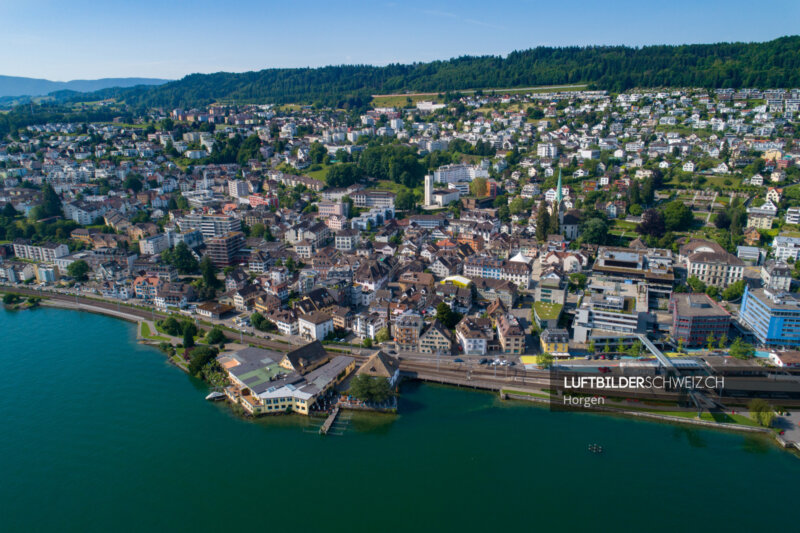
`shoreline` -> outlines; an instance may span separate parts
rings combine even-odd
[[[796,454],[800,453],[800,444],[787,442],[768,428],[731,424],[638,411],[633,411],[612,407],[600,407],[600,408],[576,410],[582,412],[645,419],[657,422],[681,425],[699,426],[704,428],[746,434],[760,434],[766,436],[772,436],[774,443],[782,449],[787,450]],[[58,309],[97,314],[128,321],[137,324],[137,342],[157,348],[157,345],[140,335],[140,324],[147,321],[140,317],[119,311],[79,303],[77,304],[68,301],[43,298],[39,303],[40,305]],[[549,399],[540,398],[523,394],[516,394],[503,388],[499,390],[483,389],[475,387],[474,389],[492,393],[498,392],[500,399],[533,403],[549,407],[550,403]],[[175,364],[168,355],[164,354],[169,362],[186,373],[186,370]],[[413,378],[419,382],[428,383],[425,379]],[[434,383],[438,385],[454,387],[445,383]]]

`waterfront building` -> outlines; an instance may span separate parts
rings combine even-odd
[[[524,332],[520,326],[517,318],[510,314],[503,314],[497,318],[497,331],[502,353],[507,354],[514,354],[519,355],[524,353],[525,349],[525,336]]]
[[[541,349],[543,353],[548,353],[556,357],[569,357],[569,332],[565,329],[554,329],[548,328],[541,333],[540,338]]]
[[[676,341],[680,340],[687,346],[693,346],[706,344],[709,338],[719,339],[729,331],[731,316],[715,303],[710,297],[703,293],[681,293],[673,295],[670,304],[670,310],[672,314],[672,322],[671,335]]]
[[[44,243],[40,245],[33,245],[30,240],[22,239],[16,239],[13,243],[14,255],[19,258],[40,262],[53,262],[58,258],[69,255],[69,249],[67,245],[54,243]]]
[[[398,349],[406,351],[414,351],[418,349],[419,345],[419,338],[424,325],[423,319],[420,315],[413,313],[406,313],[396,318],[393,328],[394,339]]]
[[[225,390],[227,397],[232,401],[240,405],[249,413],[254,415],[267,414],[278,414],[292,412],[308,415],[314,403],[332,387],[344,380],[355,368],[355,358],[340,355],[330,359],[319,343],[312,343],[288,353],[283,359],[278,362],[279,354],[265,350],[251,347],[218,357],[218,360],[229,376],[231,383]],[[299,364],[312,354],[315,364],[303,372],[295,371],[293,367]],[[319,353],[325,353],[324,357],[319,357]]]
[[[793,293],[780,292],[767,289],[752,289],[746,286],[739,314],[741,321],[751,329],[760,343],[769,346],[780,346],[795,347],[800,346],[800,296]]]
[[[452,354],[453,344],[453,340],[451,332],[441,324],[438,320],[434,320],[432,323],[428,324],[420,335],[418,351],[422,353],[431,354],[435,354],[439,353],[448,355]]]
[[[356,372],[356,376],[365,375],[375,378],[386,378],[391,388],[398,384],[400,377],[400,370],[398,360],[382,351],[378,351],[370,356],[367,360]]]
[[[573,324],[575,341],[583,343],[587,342],[593,338],[604,338],[626,336],[646,332],[651,320],[648,301],[648,288],[646,284],[642,283],[636,285],[595,280],[589,286],[590,295],[584,297]]]
[[[321,311],[314,311],[310,313],[298,316],[298,329],[300,335],[307,339],[314,340],[322,340],[326,338],[328,334],[333,333],[333,320],[329,314]]]

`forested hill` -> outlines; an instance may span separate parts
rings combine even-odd
[[[413,92],[442,92],[482,88],[503,88],[580,83],[589,83],[598,88],[619,91],[634,87],[682,86],[717,87],[800,87],[800,36],[791,36],[763,43],[729,43],[632,48],[623,46],[570,47],[563,48],[541,47],[512,53],[507,56],[462,57],[449,60],[405,65],[371,66],[333,66],[318,68],[274,69],[236,74],[229,73],[195,74],[161,86],[106,90],[93,93],[93,97],[118,97],[135,106],[193,107],[220,100],[233,100],[241,102],[310,103],[317,102],[348,107],[362,107],[374,93]]]

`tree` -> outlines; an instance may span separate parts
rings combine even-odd
[[[550,224],[550,216],[543,202],[539,206],[537,214],[536,227],[536,236],[537,240],[542,241],[546,240],[547,236],[548,229]]]
[[[2,212],[2,216],[11,219],[15,218],[19,214],[11,202],[7,202],[3,208]]]
[[[413,192],[408,190],[401,190],[397,195],[395,200],[395,204],[398,210],[407,211],[413,209],[416,204],[416,198]]]
[[[217,289],[221,286],[221,282],[217,277],[217,270],[210,258],[206,256],[200,261],[199,266],[204,286],[214,290]]]
[[[373,342],[371,338],[367,337],[365,337],[362,342],[362,346],[365,348],[371,348],[373,344]]]
[[[596,351],[596,343],[594,339],[591,339],[588,345],[588,350],[590,354],[594,354]]]
[[[255,223],[250,229],[250,235],[253,237],[263,238],[266,233],[266,226],[262,223]]]
[[[694,221],[694,217],[690,207],[678,199],[669,203],[664,209],[663,215],[665,227],[667,231],[684,231],[690,229]]]
[[[172,251],[167,250],[162,253],[162,257],[165,261],[173,266],[182,274],[192,274],[197,272],[199,266],[198,262],[185,242],[180,241]]]
[[[537,359],[537,363],[541,368],[548,369],[553,365],[554,357],[550,354],[545,352],[539,355]]]
[[[188,366],[188,370],[191,375],[197,376],[205,366],[215,358],[218,353],[216,348],[205,346],[198,346],[191,351],[191,358]]]
[[[559,234],[560,226],[559,213],[555,209],[554,205],[554,210],[549,219],[548,231],[548,235],[552,235]]]
[[[87,262],[83,260],[78,260],[69,264],[67,268],[67,272],[69,276],[79,281],[86,281],[88,278],[88,272],[91,270]]]
[[[640,340],[636,340],[630,347],[629,349],[629,353],[630,355],[635,357],[641,355],[643,346]]]
[[[730,216],[727,211],[723,211],[718,213],[716,218],[714,222],[715,226],[720,229],[728,228],[731,224],[731,220]]]
[[[380,377],[374,377],[364,374],[354,376],[350,383],[349,394],[363,401],[374,402],[382,402],[388,399],[392,395],[388,379]]]
[[[312,162],[316,164],[322,164],[325,160],[326,156],[328,155],[327,150],[324,145],[318,142],[315,142],[310,145],[309,150],[309,156]]]
[[[724,349],[727,344],[728,339],[726,334],[724,334],[719,338],[718,347],[720,349]]]
[[[251,316],[251,322],[253,325],[253,327],[261,331],[277,331],[277,328],[274,323],[271,322],[258,312],[254,312]]]
[[[328,168],[325,180],[328,186],[337,188],[344,187],[357,183],[364,175],[363,171],[359,166],[354,163],[343,163],[334,165]]]
[[[716,338],[712,335],[714,334],[709,334],[706,340],[707,342],[707,350],[709,351],[713,350]]]
[[[487,195],[487,182],[486,178],[477,177],[470,183],[469,187],[471,194],[479,198],[481,198]]]
[[[590,218],[583,226],[581,235],[583,240],[588,243],[601,245],[606,244],[608,236],[608,226],[606,222],[600,218]]]
[[[753,346],[748,343],[743,342],[741,338],[737,338],[730,347],[729,352],[730,356],[735,358],[744,360],[749,359],[753,357],[755,352]]]
[[[680,353],[682,353],[684,349],[684,342],[683,338],[679,338],[677,344],[677,351]]]
[[[197,333],[197,329],[193,322],[186,322],[183,326],[183,344],[185,348],[192,348],[195,344],[194,337]]]
[[[64,213],[62,213],[61,201],[58,195],[52,186],[48,183],[46,183],[43,188],[41,210],[40,209],[41,218],[60,216]]]
[[[4,293],[2,300],[3,304],[8,305],[12,305],[20,301],[21,299],[19,295],[14,294],[10,293],[6,293],[5,295]]]
[[[569,275],[569,288],[572,290],[580,290],[585,288],[587,280],[587,275],[580,273],[573,273]]]
[[[462,316],[461,314],[453,311],[448,304],[444,302],[440,302],[437,306],[436,319],[448,329],[453,329],[457,323],[461,320]]]
[[[123,183],[124,188],[131,190],[135,193],[137,193],[141,191],[143,187],[143,180],[136,174],[131,174],[126,177]]]
[[[515,197],[509,205],[509,212],[513,215],[522,213],[525,209],[525,203],[524,199],[520,197]],[[541,210],[543,204],[539,206]]]
[[[205,337],[207,344],[220,344],[225,342],[226,338],[221,328],[220,329],[217,325],[207,332]]]
[[[770,427],[775,417],[775,413],[773,407],[766,401],[759,398],[755,398],[748,403],[748,408],[754,420],[760,425],[764,427]]]
[[[176,337],[182,335],[183,328],[181,324],[173,317],[169,317],[160,323],[161,329],[168,334]]]
[[[375,339],[378,343],[382,343],[386,342],[391,339],[390,338],[390,333],[388,328],[384,327],[379,330],[376,334]]]
[[[722,294],[722,298],[727,301],[732,301],[741,298],[744,292],[745,288],[745,280],[740,280],[733,283],[723,290]]]
[[[701,293],[706,291],[706,285],[698,278],[694,276],[688,277],[687,283],[691,288],[693,292],[697,293]]]
[[[641,221],[637,227],[637,232],[641,234],[656,237],[660,237],[664,235],[665,231],[665,224],[663,216],[657,209],[647,209],[642,214]]]

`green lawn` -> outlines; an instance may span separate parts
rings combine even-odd
[[[429,101],[440,102],[443,100],[438,95],[444,93],[444,90],[440,93],[420,93],[412,95],[399,94],[385,95],[373,95],[372,107],[393,107],[402,108],[409,105],[408,99],[411,98],[411,105],[415,105],[419,101]],[[573,85],[543,86],[528,88],[486,88],[480,89],[486,96],[495,93],[499,95],[504,94],[527,93],[544,93],[586,89],[586,84],[575,84]],[[476,93],[477,89],[469,90],[452,91],[463,94],[471,94]]]
[[[308,176],[319,181],[325,182],[327,170],[331,165],[322,165],[321,164],[322,168],[318,170],[305,172],[302,174]]]
[[[616,229],[628,231],[632,231],[636,230],[637,224],[632,222],[628,222],[624,220],[618,219],[614,219],[613,229]]]
[[[700,415],[701,420],[711,421],[719,423],[736,424],[753,427],[759,427],[759,425],[753,420],[743,415],[736,414],[730,415],[726,413],[707,413],[705,412]]]
[[[501,389],[501,393],[513,394],[533,397],[545,399],[550,399],[550,395],[542,393],[538,393],[508,389]]]
[[[417,95],[413,96],[399,95],[375,96],[371,103],[372,107],[389,107],[402,108],[415,106],[417,102],[424,101],[432,101],[437,103],[441,103],[443,99],[438,96],[438,94],[431,95]],[[408,102],[409,98],[411,101],[410,105]]]
[[[148,324],[143,322],[141,325],[141,333],[143,337],[152,340],[167,342],[171,340],[168,337],[152,334]]]
[[[536,314],[540,320],[556,320],[560,315],[564,305],[559,304],[542,302],[534,302],[534,309]]]

